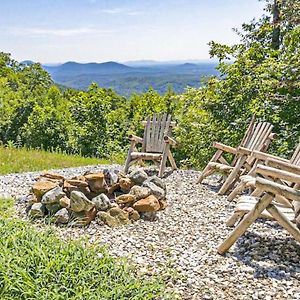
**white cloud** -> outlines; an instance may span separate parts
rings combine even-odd
[[[126,8],[113,8],[109,9],[104,9],[100,10],[100,13],[115,15],[126,15],[131,16],[140,15],[142,13],[141,11],[125,9]]]
[[[87,28],[84,27],[80,28],[62,28],[58,29],[46,28],[30,27],[32,28],[22,28],[14,27],[8,29],[8,32],[13,35],[18,36],[33,36],[31,37],[40,36],[48,36],[69,37],[81,35],[85,35],[90,34],[100,36],[109,36],[116,32],[114,31],[116,30],[107,30],[103,29]]]

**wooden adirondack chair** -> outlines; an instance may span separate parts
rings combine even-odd
[[[141,122],[144,126],[144,137],[142,138],[132,135],[129,136],[130,146],[124,170],[126,174],[129,169],[130,165],[136,162],[140,162],[144,160],[150,160],[156,163],[160,162],[159,177],[162,177],[166,167],[167,159],[168,159],[170,163],[173,170],[177,168],[176,164],[170,149],[171,146],[176,146],[176,142],[171,136],[172,130],[176,125],[176,123],[171,121],[171,115],[169,115],[165,114],[155,114],[152,118],[148,116],[146,121]],[[136,146],[138,143],[142,143],[142,148],[141,152],[137,152]]]
[[[250,171],[255,161],[254,157],[250,157],[249,149],[253,150],[266,151],[275,135],[272,133],[273,125],[266,122],[255,122],[255,117],[254,115],[239,147],[235,148],[217,142],[212,145],[218,150],[204,169],[198,180],[198,183],[202,182],[204,178],[216,172],[222,173],[222,174],[227,176],[223,184],[218,193],[218,194],[222,195],[226,193],[239,177],[239,175],[246,171]],[[230,165],[222,155],[224,152],[230,153],[235,155]]]
[[[255,187],[260,190],[264,191],[264,195],[255,202],[252,207],[240,222],[218,248],[218,253],[221,254],[225,253],[235,242],[239,237],[243,235],[250,226],[256,219],[265,215],[266,213],[275,220],[283,227],[300,243],[300,231],[295,224],[292,223],[291,218],[291,214],[294,214],[293,218],[300,228],[300,216],[298,210],[298,217],[296,212],[291,210],[287,211],[283,210],[273,201],[277,195],[283,196],[294,204],[295,203],[294,207],[298,206],[300,202],[300,167],[284,162],[274,161],[270,164],[274,166],[280,167],[281,169],[259,165],[257,172],[263,175],[268,176],[274,179],[279,179],[283,181],[294,182],[294,187],[287,186],[273,181],[271,180],[259,177],[255,178]]]
[[[229,201],[233,200],[236,196],[240,194],[245,190],[249,188],[253,188],[253,182],[254,182],[253,178],[256,177],[256,168],[257,164],[261,164],[265,163],[267,159],[269,159],[281,161],[289,163],[295,165],[300,166],[300,140],[299,143],[294,152],[290,160],[289,160],[258,151],[252,151],[251,156],[255,158],[256,161],[252,168],[247,175],[244,175],[240,177],[240,181],[238,185],[234,188],[227,198]],[[256,191],[255,196],[259,196]]]

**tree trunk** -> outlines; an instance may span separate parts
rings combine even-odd
[[[274,30],[273,28],[272,43],[272,48],[276,50],[278,50],[280,47],[280,12],[278,0],[274,0],[273,11],[273,24]]]

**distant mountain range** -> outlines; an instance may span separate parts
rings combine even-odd
[[[49,72],[56,83],[69,87],[86,90],[92,82],[96,82],[100,87],[111,88],[120,94],[125,96],[129,96],[133,93],[139,93],[147,91],[151,86],[161,94],[167,90],[168,86],[172,86],[175,92],[180,93],[188,86],[195,87],[199,87],[202,78],[213,75],[218,75],[216,68],[217,62],[200,62],[196,63],[186,62],[181,63],[173,62],[139,61],[123,64],[111,61],[102,63],[86,63],[68,62],[57,65],[43,65],[44,69]],[[31,64],[31,61],[25,61],[26,64]]]

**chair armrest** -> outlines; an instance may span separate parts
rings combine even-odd
[[[279,169],[283,169],[284,170],[295,174],[300,175],[300,166],[295,165],[288,162],[271,159],[267,159],[266,164],[268,166]]]
[[[255,150],[253,150],[251,155],[256,158],[260,160],[265,160],[270,159],[277,160],[285,162],[289,162],[289,160],[276,156],[263,152]]]
[[[296,201],[300,201],[300,190],[295,189],[278,183],[262,178],[256,178],[255,186],[261,190],[270,193],[274,195],[281,195],[287,198],[288,199]]]
[[[143,143],[143,139],[137,136],[133,135],[129,135],[129,140],[134,142],[137,143]]]
[[[230,146],[228,146],[224,144],[216,142],[213,143],[213,147],[214,147],[220,150],[230,153],[235,154],[237,153],[236,149]]]
[[[173,146],[174,147],[178,146],[177,145],[177,142],[173,139],[170,137],[166,135],[165,137],[164,135],[164,141],[169,144]]]
[[[269,176],[276,179],[279,179],[291,182],[300,184],[300,175],[290,172],[283,170],[277,169],[269,166],[261,165],[263,164],[258,164],[255,171],[257,173],[265,176]]]

